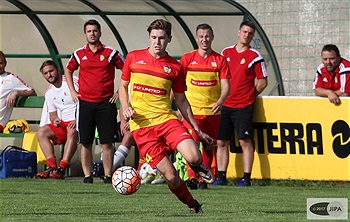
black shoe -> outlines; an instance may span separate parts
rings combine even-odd
[[[111,184],[112,182],[112,177],[110,176],[105,176],[104,179],[103,179],[105,184]]]
[[[93,182],[93,178],[90,176],[84,178],[83,182],[87,184],[92,184]]]
[[[208,186],[206,182],[199,182],[198,189],[208,189]]]
[[[191,214],[202,214],[203,212],[201,206],[202,205],[197,202],[199,201],[196,201],[196,203],[194,207],[190,207],[189,209]]]
[[[198,189],[198,180],[195,178],[191,178],[187,180],[186,183],[189,189],[194,190],[194,189]]]

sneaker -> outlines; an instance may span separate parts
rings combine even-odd
[[[202,164],[199,166],[199,170],[198,173],[206,183],[211,184],[213,183],[215,179],[214,180],[214,176],[212,172],[209,167],[206,166]]]
[[[95,176],[101,178],[99,179],[104,179],[104,174],[105,176],[104,171],[103,164],[101,160],[98,160],[100,161],[94,162],[92,164],[92,176]]]
[[[56,170],[56,169],[50,166],[48,167],[47,167],[45,171],[37,173],[36,175],[36,179],[37,178],[45,179],[50,178],[50,174]]]
[[[194,207],[190,207],[189,210],[191,214],[202,214],[203,212],[201,206],[202,205],[197,202],[199,201],[196,201],[196,203]]]
[[[84,178],[83,182],[87,184],[92,184],[93,182],[93,178],[90,176],[88,176]]]
[[[165,183],[165,180],[161,174],[157,174],[154,179],[151,183],[152,185],[157,184],[161,184]]]
[[[186,183],[187,187],[192,190],[198,189],[198,180],[195,178],[191,178],[187,180]]]
[[[145,178],[141,180],[141,184],[144,185],[145,184],[149,184],[155,179],[155,175],[153,174],[148,174]]]
[[[206,182],[199,182],[198,189],[208,189],[208,186]]]
[[[64,173],[65,173],[63,169],[59,167],[58,169],[53,171],[49,176],[50,178],[55,179],[64,179]]]
[[[112,177],[108,175],[104,176],[104,179],[103,180],[105,184],[112,184]]]
[[[251,182],[244,179],[239,180],[241,181],[235,186],[240,187],[246,187],[251,186]]]
[[[221,178],[217,178],[212,185],[215,186],[226,186],[227,185],[227,181],[222,180]]]

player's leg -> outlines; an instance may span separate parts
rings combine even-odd
[[[69,166],[72,158],[76,151],[77,147],[77,134],[76,127],[70,128],[68,128],[69,122],[64,122],[64,126],[60,127],[62,130],[62,135],[56,134],[56,136],[61,138],[63,138],[59,140],[63,142],[61,143],[65,143],[62,159],[59,164],[59,166],[57,170],[53,173],[52,173],[50,177],[56,179],[64,179],[64,174],[66,170]],[[63,125],[63,122],[60,124]]]
[[[217,178],[213,185],[227,185],[227,179],[226,177],[227,169],[229,161],[229,149],[230,139],[232,135],[234,132],[234,110],[223,106],[222,109],[221,113],[221,117],[219,125],[217,140],[217,151],[216,155],[217,159]]]
[[[202,213],[201,205],[199,204],[197,200],[194,199],[192,195],[189,191],[185,183],[180,178],[177,172],[169,158],[169,157],[165,156],[156,166],[158,170],[164,177],[164,178],[167,182],[168,186],[170,190],[181,202],[185,204],[190,208],[190,212],[193,213]]]
[[[113,165],[113,169],[116,169],[121,163],[121,162],[125,160],[125,159],[128,155],[131,148],[131,146],[135,144],[135,142],[130,131],[126,131],[124,134],[121,144],[119,145],[117,149],[114,153]]]
[[[252,118],[253,114],[253,105],[249,106],[239,110],[237,116],[237,127],[236,127],[240,145],[242,147],[243,157],[243,162],[244,174],[242,179],[237,185],[237,186],[242,187],[251,186],[251,175],[254,158],[254,145],[253,143],[254,131]]]
[[[92,162],[93,158],[92,151],[92,144],[94,140],[96,124],[95,113],[96,106],[92,103],[86,102],[82,100],[79,100],[78,118],[77,125],[79,142],[82,144],[81,149],[81,159],[82,167],[84,175],[84,183],[93,183],[93,179],[91,175],[92,169]]]
[[[111,178],[113,171],[113,162],[114,150],[113,143],[116,142],[117,134],[117,110],[115,104],[110,102],[107,100],[98,105],[96,113],[96,122],[103,154],[103,166],[105,175],[104,180],[105,183],[109,184],[112,182]]]
[[[49,126],[50,125],[46,125],[39,128],[37,134],[39,144],[47,161],[47,168],[45,171],[37,173],[36,177],[45,179],[50,177],[50,174],[55,170],[57,169],[57,165],[56,158],[54,154],[54,147],[51,141],[53,141],[57,140],[57,139],[54,133]]]

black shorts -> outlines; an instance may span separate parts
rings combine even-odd
[[[111,143],[117,141],[117,111],[116,104],[112,103],[108,100],[101,102],[88,102],[79,100],[79,108],[78,127],[79,142],[83,144],[92,144],[95,138],[95,131],[96,126],[99,134],[99,139],[101,144]]]
[[[223,106],[221,112],[221,119],[220,119],[218,135],[217,140],[230,140],[235,130],[238,137],[238,139],[250,138],[254,138],[254,128],[252,119],[253,115],[253,105],[250,105],[244,108],[231,108]]]

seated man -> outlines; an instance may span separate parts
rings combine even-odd
[[[350,62],[340,56],[340,52],[336,45],[328,44],[323,47],[321,54],[322,63],[317,70],[315,79],[313,83],[313,87],[315,95],[322,97],[327,97],[331,103],[340,104],[340,97],[345,96],[349,96],[350,90]]]
[[[64,179],[64,172],[69,166],[70,161],[74,154],[77,148],[76,115],[77,103],[74,102],[71,95],[65,78],[58,69],[57,65],[52,60],[47,60],[41,66],[40,70],[44,77],[50,84],[45,94],[45,102],[43,110],[43,115],[49,115],[49,120],[47,124],[41,122],[40,127],[38,130],[38,140],[41,148],[47,160],[47,170],[40,172],[35,176],[38,178],[43,178]],[[54,145],[65,144],[63,157],[60,162],[59,167],[57,167],[56,158],[54,154]],[[75,89],[78,91],[77,78],[74,78]],[[45,117],[41,119],[45,121]]]
[[[1,83],[0,90],[0,133],[2,133],[6,125],[9,120],[13,110],[14,105],[16,104],[16,100],[18,96],[25,96],[23,97],[32,96],[36,96],[36,92],[32,87],[28,85],[20,78],[14,74],[6,71],[5,70],[7,63],[5,55],[1,50],[0,53],[0,85]]]

